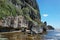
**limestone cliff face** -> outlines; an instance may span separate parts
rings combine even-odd
[[[1,15],[0,15],[0,19],[4,20],[2,21],[2,24],[5,24],[3,26],[9,26],[10,25],[10,27],[15,27],[15,26],[19,28],[21,27],[21,25],[26,25],[28,27],[28,29],[30,29],[31,30],[31,28],[35,26],[35,27],[38,27],[41,26],[41,15],[40,16],[39,9],[36,0],[0,0],[0,7],[1,9],[0,9],[0,13]],[[23,21],[19,20],[22,19]],[[23,16],[20,18],[20,16]],[[26,20],[25,22],[24,20]],[[9,20],[9,19],[11,19]],[[15,25],[15,24],[17,24]],[[8,20],[8,21],[7,20]],[[9,22],[9,23],[8,23]],[[20,25],[20,26],[19,26]]]

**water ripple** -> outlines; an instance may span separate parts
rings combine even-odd
[[[44,34],[44,40],[60,40],[60,31],[51,30],[49,31],[48,32],[45,36]]]

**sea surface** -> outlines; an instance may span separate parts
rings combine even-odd
[[[47,34],[44,35],[44,39],[42,40],[60,40],[60,30],[49,30],[48,29]]]

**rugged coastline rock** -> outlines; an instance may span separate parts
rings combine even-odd
[[[43,30],[46,29],[46,25],[42,22],[41,21],[41,16],[39,12],[39,8],[37,4],[36,0],[0,0],[0,9],[1,7],[0,12],[1,16],[0,14],[0,18],[2,21],[0,23],[0,27],[1,25],[0,29],[3,27],[7,28],[5,27],[9,28],[13,28],[9,30],[16,30],[14,29],[22,30],[26,30],[35,31],[33,32],[37,33],[35,32],[40,33],[40,31],[44,31]],[[43,29],[41,30],[39,29]],[[34,29],[36,30],[33,30]]]
[[[8,38],[4,40],[40,40],[41,38],[40,38],[40,33],[43,33],[46,32],[47,26],[46,22],[43,23],[41,20],[41,16],[39,12],[39,8],[38,6],[36,0],[0,0],[0,38],[2,38],[2,40],[5,38]],[[37,34],[37,35],[34,35],[34,34]],[[28,33],[30,33],[28,34]],[[39,33],[39,34],[38,34]],[[33,35],[32,34],[33,34]]]
[[[48,30],[54,30],[53,26],[49,25],[47,26]]]

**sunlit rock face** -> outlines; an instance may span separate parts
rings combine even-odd
[[[32,31],[35,33],[43,33],[43,28],[38,26],[34,26],[33,28],[32,26]]]
[[[4,27],[11,27],[15,28],[26,27],[27,28],[28,27],[28,23],[26,19],[25,20],[24,16],[20,15],[21,16],[12,17],[8,17],[2,21],[4,22],[0,24]]]
[[[3,0],[3,1],[1,0],[0,2],[2,3],[0,3],[1,4],[1,7],[0,8],[1,8],[0,13],[2,13],[2,15],[5,15],[3,17],[2,16],[0,18],[2,18],[3,22],[1,22],[3,27],[13,27],[13,28],[22,28],[23,27],[28,29],[31,30],[31,29],[34,29],[32,27],[34,27],[35,28],[35,27],[33,26],[38,25],[38,26],[36,26],[36,30],[41,26],[40,24],[41,24],[41,16],[39,12],[39,9],[36,0]],[[5,7],[4,5],[6,5]],[[2,8],[4,8],[2,9]],[[5,10],[7,10],[5,11]],[[3,10],[4,9],[4,10]]]
[[[15,17],[14,24],[13,28],[14,27],[15,28],[19,27],[18,28],[22,27],[26,27],[27,28],[28,27],[28,23],[26,19],[25,20],[24,16],[20,16],[22,15]]]

